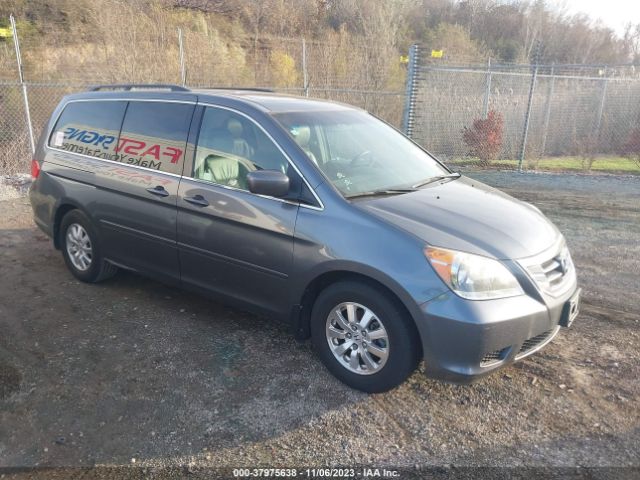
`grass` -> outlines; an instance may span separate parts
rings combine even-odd
[[[528,170],[567,171],[586,171],[583,167],[583,162],[581,157],[548,157],[536,160],[530,160],[528,159],[523,162],[523,169]],[[640,165],[635,161],[627,158],[614,156],[601,156],[596,158],[591,167],[591,172],[607,172],[614,173],[635,174],[640,175]],[[518,160],[513,159],[493,160],[489,168],[495,167],[502,168],[514,169],[518,167]],[[475,164],[478,160],[461,158],[452,160],[447,163],[456,164]]]

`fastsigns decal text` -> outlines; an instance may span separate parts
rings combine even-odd
[[[117,136],[112,132],[99,132],[83,126],[67,126],[64,130],[64,139],[61,145],[54,145],[72,153],[77,153],[85,155],[173,173],[179,173],[181,159],[184,153],[184,149],[179,147],[185,143],[124,132],[117,142]]]

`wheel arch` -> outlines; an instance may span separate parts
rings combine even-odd
[[[55,249],[60,249],[60,227],[62,220],[66,214],[73,210],[79,210],[91,218],[83,208],[76,202],[72,200],[68,199],[63,199],[55,209],[53,221],[53,241]]]
[[[416,324],[416,312],[410,307],[412,300],[409,294],[398,285],[379,277],[366,273],[345,268],[328,270],[318,274],[309,281],[303,291],[298,303],[292,311],[291,320],[297,340],[304,340],[310,338],[310,328],[311,312],[316,299],[322,290],[331,284],[341,281],[355,281],[363,283],[386,293],[406,314],[413,323],[417,337],[420,355],[422,359],[422,341],[420,335],[420,330]]]

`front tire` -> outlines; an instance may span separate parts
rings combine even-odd
[[[419,351],[415,326],[397,300],[381,289],[357,281],[342,281],[328,287],[319,294],[312,311],[311,324],[312,342],[322,361],[332,374],[350,387],[369,393],[377,393],[387,391],[402,383],[417,367],[419,360]]]
[[[117,272],[117,268],[104,260],[99,237],[91,221],[86,214],[79,210],[72,210],[63,217],[59,230],[59,242],[64,260],[68,268],[77,279],[89,283],[97,283],[113,276]]]

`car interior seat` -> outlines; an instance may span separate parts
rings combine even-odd
[[[232,118],[227,121],[227,130],[231,136],[232,140],[231,149],[230,153],[240,157],[249,159],[253,158],[254,150],[243,136],[244,130],[242,123],[238,119]]]
[[[251,165],[250,159],[254,156],[254,150],[244,137],[244,129],[242,123],[234,118],[228,118],[223,124],[223,128],[212,129],[211,136],[210,148],[220,153],[211,153],[204,158],[198,178],[213,181],[220,184],[246,189],[246,176],[248,171],[256,169]]]
[[[311,150],[309,145],[311,137],[311,130],[309,126],[300,126],[296,128],[294,134],[294,138],[296,142],[302,149],[306,154],[316,165],[318,164],[317,160],[315,156]]]
[[[230,186],[238,188],[247,189],[246,177],[249,170],[248,166],[242,160],[231,157],[222,156],[211,154],[205,158],[204,179],[211,180],[219,184]]]

